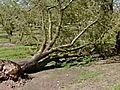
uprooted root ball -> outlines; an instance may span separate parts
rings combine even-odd
[[[28,77],[28,75],[24,75],[24,74],[20,65],[12,61],[6,60],[0,60],[0,81],[4,81],[9,79],[10,80],[16,81],[20,78]]]

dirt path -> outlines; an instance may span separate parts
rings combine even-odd
[[[30,75],[34,77],[33,79],[28,81],[25,85],[17,86],[15,88],[11,88],[6,82],[0,84],[0,90],[114,90],[112,89],[111,89],[114,85],[119,84],[120,84],[120,63],[116,63],[112,64],[96,65],[87,66],[85,67],[75,67],[68,69],[62,68],[64,69],[58,69],[48,70],[37,73]]]

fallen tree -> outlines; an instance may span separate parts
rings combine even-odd
[[[75,44],[79,39],[81,37],[88,31],[91,30],[89,29],[99,23],[103,25],[104,24],[99,21],[104,18],[101,18],[101,14],[99,14],[92,19],[89,23],[87,23],[86,27],[81,30],[82,29],[80,29],[78,34],[72,39],[70,43],[65,44],[61,45],[57,45],[56,43],[58,39],[60,36],[61,31],[63,23],[64,15],[65,10],[72,4],[74,0],[70,0],[68,3],[63,6],[63,2],[62,2],[59,0],[57,0],[57,4],[56,5],[51,7],[47,7],[47,10],[45,9],[47,11],[48,17],[48,28],[46,29],[45,27],[44,14],[45,13],[43,9],[42,16],[42,31],[44,31],[44,40],[41,47],[37,52],[38,53],[34,54],[30,60],[26,61],[17,62],[17,63],[10,61],[2,61],[0,65],[1,75],[6,76],[1,78],[7,80],[8,78],[9,77],[14,80],[18,79],[18,77],[20,77],[25,74],[22,73],[30,73],[41,70],[45,67],[48,63],[53,61],[58,62],[61,60],[59,59],[70,58],[77,58],[81,57],[81,54],[79,53],[73,53],[73,54],[70,52],[77,52],[83,48],[90,45],[94,45],[95,43],[96,42],[91,42],[84,45],[75,45]],[[56,29],[53,35],[51,16],[52,15],[51,12],[52,9],[56,9],[58,13],[57,22]],[[106,8],[108,8],[109,10],[106,12],[112,11],[109,9],[109,5],[108,3]],[[33,8],[37,7],[36,4]],[[33,38],[37,39],[33,36]],[[100,38],[98,40],[102,38],[100,36]],[[29,12],[31,10],[30,8]],[[106,13],[105,11],[104,13]]]

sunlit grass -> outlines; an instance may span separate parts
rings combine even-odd
[[[79,76],[75,78],[75,82],[79,83],[85,80],[90,80],[88,79],[96,78],[97,80],[97,76],[101,75],[100,74],[99,70],[98,72],[96,71],[83,70],[82,70],[79,75]]]
[[[95,71],[88,71],[84,70],[86,71],[82,71],[80,74],[81,79],[86,79],[93,78],[99,75],[99,73]]]
[[[112,87],[113,88],[109,90],[120,90],[120,83],[115,85]]]
[[[30,56],[29,47],[27,46],[17,46],[13,47],[0,47],[0,59],[5,59],[14,60],[19,59],[26,58]]]
[[[0,37],[0,43],[9,42],[9,39]]]

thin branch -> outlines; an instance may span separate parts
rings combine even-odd
[[[37,4],[36,4],[32,7],[29,9],[28,8],[28,12],[32,10],[38,6],[40,6],[38,5],[42,2],[38,1]]]
[[[63,11],[68,8],[69,5],[74,1],[76,0],[70,0],[67,4],[66,6],[62,7],[61,8],[62,12]],[[57,5],[50,7],[48,7],[48,11],[49,10],[53,8],[56,8],[58,6],[60,6],[58,5],[60,4],[62,5],[64,2],[65,1],[61,2],[61,3],[60,2],[60,0],[59,2],[58,0],[59,4],[57,4]]]
[[[83,48],[89,45],[94,44],[92,43],[88,43],[84,45],[83,45],[70,49],[66,50],[69,51],[75,51]]]
[[[93,44],[95,43],[87,43],[87,44],[79,46],[74,48],[68,49],[55,48],[53,48],[54,53],[55,51],[62,52],[69,52],[78,50],[83,48],[89,45]]]
[[[4,24],[3,20],[4,22],[2,15],[0,13],[1,21],[2,26],[4,26],[4,25],[3,22]]]
[[[100,41],[105,35],[110,28],[111,27],[108,27],[104,25],[100,22],[98,21],[99,24],[105,28],[107,28],[105,30],[99,38]]]
[[[46,46],[47,40],[47,32],[45,28],[44,17],[44,10],[42,13],[42,29],[44,32],[44,37],[45,35],[44,41],[39,51],[37,52],[40,54],[43,52]]]
[[[59,18],[58,22],[58,26],[56,28],[56,33],[54,37],[51,42],[46,49],[47,50],[48,50],[53,46],[56,41],[57,37],[58,38],[60,31],[62,23],[63,16],[63,12],[61,10],[61,5],[59,1],[58,0],[59,6],[59,11],[58,9],[59,15],[58,20]]]
[[[67,4],[66,6],[62,7],[62,11],[68,8],[69,6],[74,0],[70,0]]]
[[[98,19],[96,20],[85,28],[84,29],[84,30],[77,35],[73,40],[71,43],[72,46],[78,39],[80,37],[85,33],[88,29],[89,28],[93,25],[98,21]]]
[[[69,58],[73,58],[76,60],[76,58],[82,57],[82,55],[74,54],[65,54],[61,55],[57,55],[53,56],[50,57],[50,61],[61,62],[67,61],[65,60],[59,60],[64,58],[66,59]],[[72,59],[70,59],[70,60],[71,60]]]
[[[64,48],[73,46],[74,43],[85,33],[88,29],[89,28],[94,25],[94,24],[98,22],[98,17],[94,22],[90,24],[85,28],[84,28],[82,32],[81,32],[74,38],[70,44],[63,45],[56,48]]]
[[[48,19],[49,23],[48,31],[49,35],[48,33],[49,37],[49,41],[48,39],[49,43],[50,43],[52,39],[52,26],[51,15],[51,11],[48,11],[48,15],[49,21]]]
[[[59,2],[57,5],[51,7],[47,7],[47,10],[54,9],[52,8],[57,8],[59,6]],[[63,0],[60,4],[62,5],[64,2]]]

